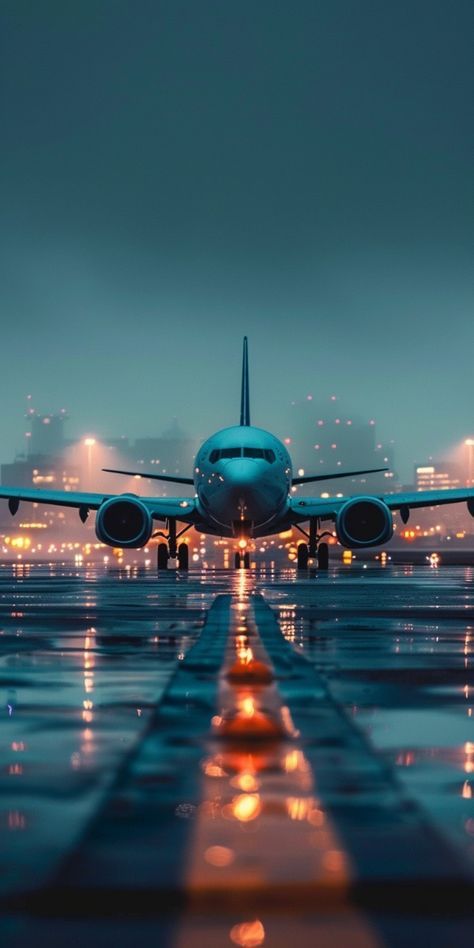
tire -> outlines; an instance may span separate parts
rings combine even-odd
[[[302,543],[298,545],[297,552],[297,566],[298,570],[304,570],[308,568],[308,560],[309,558],[308,547],[306,543]]]
[[[181,543],[178,548],[178,569],[185,571],[187,571],[189,567],[189,549],[186,543]]]
[[[246,552],[243,557],[243,563],[244,569],[250,569],[250,553]]]
[[[161,543],[158,545],[157,558],[157,567],[159,571],[168,569],[168,548],[166,543]]]
[[[241,563],[241,556],[239,552],[234,553],[234,565],[235,569],[240,569]]]
[[[327,543],[321,542],[318,547],[318,568],[321,570],[327,570],[329,565],[329,547]]]

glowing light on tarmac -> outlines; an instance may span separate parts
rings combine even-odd
[[[232,864],[235,859],[235,854],[234,850],[228,847],[215,845],[207,848],[204,853],[204,857],[207,863],[218,868],[224,868]]]
[[[249,793],[257,791],[259,789],[260,783],[251,772],[245,772],[238,775],[230,781],[230,784],[243,791]]]
[[[297,821],[307,820],[313,804],[313,800],[310,798],[306,798],[288,797],[286,801],[286,810],[291,820],[299,820]]]
[[[241,822],[248,822],[254,820],[260,815],[262,807],[260,798],[258,794],[242,794],[234,798],[231,806],[233,816]]]
[[[254,700],[252,696],[244,696],[239,703],[240,710],[245,717],[252,717],[255,715],[256,709]]]
[[[211,759],[203,762],[202,768],[205,775],[209,777],[221,778],[226,776],[226,772],[215,759]]]
[[[257,948],[264,943],[265,937],[265,930],[262,922],[258,920],[240,923],[232,927],[230,931],[230,938],[233,943],[243,948]]]
[[[286,773],[296,772],[297,771],[306,772],[310,769],[302,751],[295,749],[286,754],[284,760],[284,769]]]

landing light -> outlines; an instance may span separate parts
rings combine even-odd
[[[245,539],[241,539],[238,544],[240,548],[241,549],[245,549],[247,545],[247,541]]]

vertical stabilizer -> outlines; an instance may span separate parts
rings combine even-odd
[[[242,378],[241,399],[240,426],[250,426],[250,413],[249,390],[248,354],[248,342],[247,337],[244,337],[243,346]]]

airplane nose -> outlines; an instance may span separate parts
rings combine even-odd
[[[222,479],[216,502],[222,503],[222,511],[220,515],[224,516],[224,512],[234,520],[244,515],[246,519],[253,520],[266,519],[268,501],[265,495],[265,489],[259,477],[258,463],[249,459],[230,459],[221,472]]]
[[[231,488],[239,486],[243,488],[250,486],[255,483],[256,473],[256,464],[252,461],[241,459],[233,459],[226,464],[222,475],[224,484]]]

